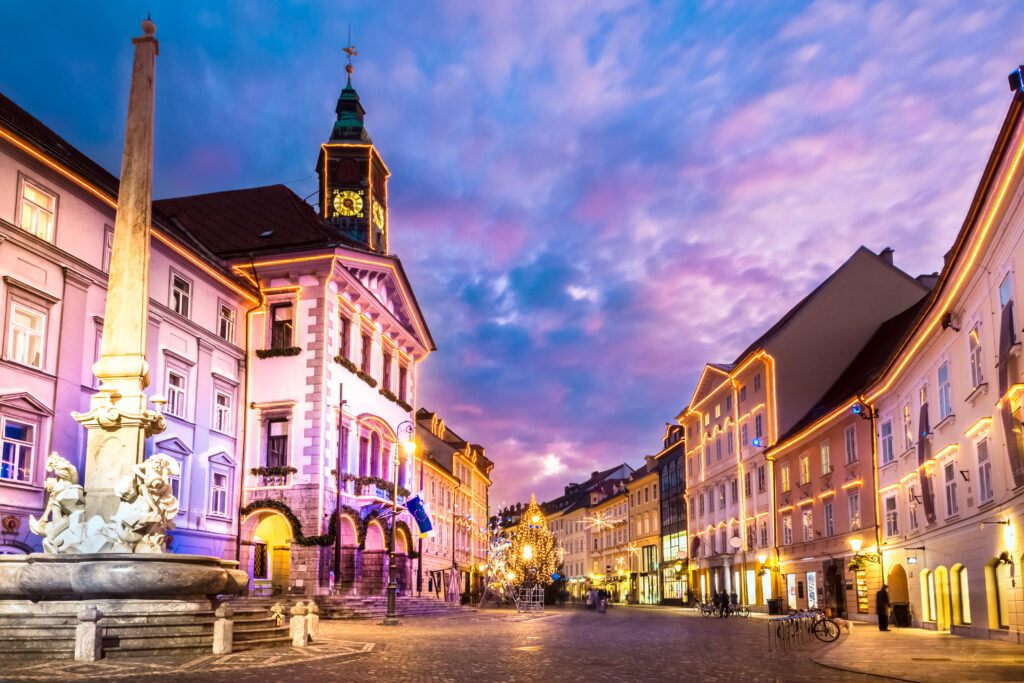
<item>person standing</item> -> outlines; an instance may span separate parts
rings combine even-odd
[[[729,611],[729,596],[723,587],[718,594],[719,610],[719,617],[724,618],[728,617]]]
[[[887,590],[887,586],[884,583],[876,594],[876,608],[878,619],[879,631],[888,631],[888,615],[890,604],[890,598]]]

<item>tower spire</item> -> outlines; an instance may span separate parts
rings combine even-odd
[[[351,141],[370,142],[369,136],[363,127],[363,120],[365,112],[359,101],[359,97],[352,85],[352,74],[354,70],[352,58],[358,55],[356,48],[351,43],[351,27],[349,27],[349,45],[342,50],[347,56],[347,62],[345,68],[348,76],[346,85],[339,96],[336,108],[337,118],[329,140],[333,142],[344,141]]]
[[[347,55],[347,63],[345,69],[348,76],[347,88],[351,88],[351,78],[354,68],[352,61],[352,56],[358,56],[355,46],[352,45],[351,38],[351,25],[348,26],[348,46],[342,49]]]

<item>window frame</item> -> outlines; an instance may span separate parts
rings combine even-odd
[[[19,171],[16,201],[16,210],[15,225],[24,232],[51,244],[56,244],[56,237],[60,199],[59,194],[48,186],[30,177]],[[25,190],[29,185],[37,191],[52,198],[54,207],[50,211],[49,235],[44,237],[24,226],[25,216],[25,201],[29,202],[45,213],[47,210],[25,196]]]
[[[231,344],[235,344],[236,327],[237,317],[237,309],[222,299],[218,299],[216,333],[219,338]],[[225,318],[223,314],[226,311],[230,312],[230,318]],[[224,329],[225,324],[228,326],[226,332]]]
[[[195,293],[195,287],[194,280],[190,278],[173,268],[169,269],[169,292],[168,307],[176,314],[191,321],[193,308],[192,304]],[[186,284],[188,288],[187,292],[184,292],[184,299],[176,296],[180,291],[175,282],[177,278]],[[185,303],[186,312],[179,311],[178,304],[183,300]]]
[[[883,502],[882,509],[884,517],[884,530],[885,538],[892,538],[900,535],[899,528],[899,521],[898,498],[896,493],[883,496]]]
[[[296,346],[296,306],[293,300],[282,300],[270,304],[268,308],[268,329],[269,337],[267,349],[284,349]],[[282,339],[285,335],[283,331],[279,333],[279,327],[276,318],[277,311],[286,309],[291,310],[291,317],[286,321],[282,319],[280,329],[283,330],[287,321],[287,339]]]
[[[994,500],[994,489],[992,483],[992,458],[989,446],[989,438],[986,434],[986,436],[975,441],[975,453],[977,466],[979,486],[979,506],[985,504]],[[981,495],[985,490],[984,485],[987,485],[987,496],[982,499]],[[985,459],[981,458],[982,447],[984,447]]]
[[[857,462],[856,431],[856,425],[850,424],[844,430],[844,437],[846,457],[846,463],[848,466]]]
[[[826,439],[819,443],[819,449],[821,469],[823,476],[829,475],[833,470],[831,463],[830,444],[830,439]]]
[[[231,478],[228,473],[220,471],[216,469],[211,469],[209,485],[210,489],[210,503],[208,511],[208,515],[215,517],[228,519],[228,500],[230,496]],[[222,493],[223,509],[218,509],[217,505],[218,493]],[[218,488],[216,484],[217,477],[223,477],[224,481],[224,487]]]
[[[264,421],[264,446],[261,453],[261,459],[262,465],[267,467],[282,466],[289,466],[291,462],[291,453],[292,419],[291,415],[275,415],[267,417]],[[270,459],[273,440],[283,438],[284,446],[279,452],[282,462],[271,464]],[[272,435],[273,424],[285,424],[286,430],[284,435]]]
[[[879,438],[881,461],[882,466],[895,462],[895,457],[893,439],[893,421],[891,417],[879,425]]]
[[[15,295],[9,297],[7,309],[8,313],[5,339],[6,345],[4,359],[22,366],[42,371],[45,371],[47,350],[47,331],[50,310],[45,307],[28,303],[25,299]],[[38,335],[39,341],[39,365],[34,364],[16,357],[15,328],[15,308],[19,309],[30,316],[34,315],[41,318],[41,328],[39,332],[32,330],[25,332],[26,336],[31,337]],[[26,330],[19,325],[20,330]]]
[[[40,421],[7,414],[0,414],[0,483],[32,484],[34,475],[40,435]],[[23,478],[2,477],[4,469],[4,455],[7,451],[7,443],[14,444],[15,457],[12,462],[15,472],[19,469],[17,465],[21,460],[20,455],[25,447],[29,449],[24,459],[25,465],[23,469],[27,470]],[[13,422],[31,430],[30,440],[26,441],[7,436],[7,422]]]
[[[937,384],[937,391],[939,406],[939,422],[953,415],[951,391],[951,371],[949,361],[945,361],[939,367],[936,372]],[[945,373],[945,382],[942,381],[943,373]]]
[[[232,419],[234,407],[234,392],[226,390],[216,385],[213,391],[213,407],[212,423],[211,427],[215,432],[229,436],[234,436],[234,424]],[[222,406],[218,402],[219,396],[223,396],[227,398],[227,405],[226,410],[222,410]],[[222,413],[226,413],[226,418],[225,423],[227,429],[221,428],[220,419]]]
[[[167,400],[164,411],[165,414],[184,420],[188,420],[188,397],[189,373],[177,366],[168,364],[165,368],[164,377],[164,393]],[[171,374],[182,378],[183,382],[181,386],[172,388]],[[180,397],[180,412],[177,410],[178,406],[176,402],[177,398],[171,397]]]
[[[945,508],[946,518],[956,517],[959,513],[959,505],[956,480],[957,472],[956,462],[952,460],[943,463]]]
[[[981,336],[981,323],[979,322],[974,324],[968,332],[968,353],[969,369],[972,385],[972,390],[976,389],[985,383],[984,352]]]

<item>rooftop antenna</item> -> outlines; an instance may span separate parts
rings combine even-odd
[[[352,57],[358,55],[356,48],[352,45],[351,38],[351,25],[348,26],[348,46],[342,49],[347,55],[347,64],[345,68],[350,81],[354,68],[352,64]]]

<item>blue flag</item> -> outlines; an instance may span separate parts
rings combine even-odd
[[[425,504],[419,496],[414,496],[406,501],[407,508],[415,520],[418,526],[421,538],[426,537],[433,528],[431,520]]]

